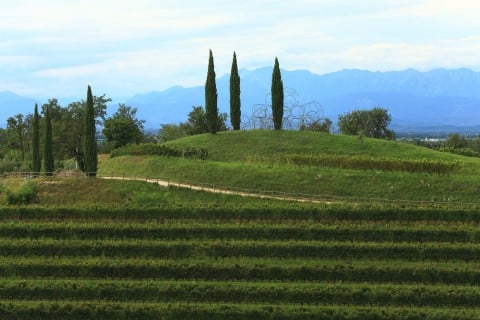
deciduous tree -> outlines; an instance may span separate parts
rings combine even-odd
[[[143,141],[145,137],[143,131],[143,125],[144,121],[137,119],[136,115],[137,109],[123,104],[120,104],[116,113],[111,117],[105,120],[103,132],[107,141],[111,144],[113,148],[118,148],[130,143],[139,143]]]
[[[388,126],[391,121],[391,117],[387,109],[376,107],[370,110],[356,110],[339,116],[338,126],[341,133],[351,135],[364,135],[368,137],[382,139],[387,139],[394,140],[395,136],[394,132],[388,129]]]

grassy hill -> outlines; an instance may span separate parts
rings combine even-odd
[[[249,189],[257,192],[272,191],[294,194],[302,194],[307,197],[333,197],[375,199],[450,202],[480,202],[477,196],[480,189],[480,159],[464,157],[423,148],[400,142],[395,142],[349,136],[333,135],[310,132],[288,131],[243,131],[239,132],[222,132],[215,135],[207,134],[187,137],[169,142],[165,145],[181,150],[187,148],[202,148],[208,151],[208,160],[154,156],[124,156],[101,160],[99,172],[102,175],[120,175],[155,178],[162,178],[194,184],[204,184],[220,188],[239,189]],[[383,170],[378,168],[378,164],[370,169],[360,169],[349,164],[352,158],[364,163],[375,162],[403,162],[413,164],[424,161],[449,165],[455,163],[456,169],[446,174],[433,174],[426,171],[412,172],[397,170]],[[298,165],[289,161],[289,156],[325,157],[330,161],[330,165]],[[336,162],[347,162],[346,166],[338,167]]]
[[[181,148],[189,147],[204,148],[208,150],[210,160],[221,161],[243,161],[249,157],[256,156],[266,156],[282,154],[305,153],[322,153],[336,155],[394,156],[401,159],[418,159],[425,158],[454,160],[458,157],[405,143],[366,138],[360,139],[356,136],[328,134],[308,131],[299,131],[249,130],[236,132],[232,131],[220,132],[215,135],[207,134],[195,135],[167,142],[166,145]]]

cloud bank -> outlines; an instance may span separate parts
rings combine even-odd
[[[405,0],[385,1],[349,0],[251,1],[234,2],[218,0],[200,2],[192,0],[175,1],[79,0],[16,0],[3,4],[0,16],[0,91],[9,91],[40,98],[82,96],[87,84],[91,84],[96,92],[119,98],[139,93],[165,89],[176,84],[187,86],[199,85],[205,81],[209,49],[213,49],[217,76],[229,73],[233,50],[237,52],[239,67],[249,69],[272,65],[275,57],[279,58],[281,67],[287,69],[306,69],[320,74],[347,68],[356,68],[372,70],[396,70],[410,68],[425,70],[441,67],[451,68],[464,67],[480,70],[480,20],[476,17],[480,9],[480,2],[464,0]]]

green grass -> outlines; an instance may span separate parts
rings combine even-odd
[[[460,160],[479,165],[479,159],[465,158],[461,156],[434,151],[430,149],[401,142],[395,142],[377,139],[364,138],[360,139],[355,136],[329,134],[307,131],[297,131],[251,130],[246,131],[236,131],[220,132],[214,135],[209,134],[195,135],[167,142],[166,145],[181,148],[191,147],[208,149],[209,159],[217,161],[244,161],[247,157],[262,156],[268,156],[278,154],[313,154],[317,153],[338,155],[391,156],[401,159],[421,159],[446,160]]]
[[[20,178],[12,178],[3,181],[4,186],[0,191],[0,205],[8,206],[5,188],[9,188],[13,192],[17,192],[25,185],[33,186],[36,191],[34,203],[22,203],[17,205],[22,205],[48,207],[97,207],[108,206],[112,207],[153,208],[180,207],[192,208],[199,207],[212,207],[239,208],[243,207],[254,208],[277,206],[285,207],[284,201],[218,194],[173,187],[162,187],[154,183],[149,183],[142,181],[98,179],[89,179],[82,176],[77,177],[59,178],[41,178],[24,180]],[[308,207],[307,203],[301,206]],[[290,201],[290,205],[296,204]]]
[[[101,160],[99,168],[100,175],[123,175],[131,177],[162,178],[199,185],[209,185],[219,188],[238,189],[247,189],[256,192],[273,191],[292,194],[303,194],[309,197],[340,197],[347,201],[359,201],[353,198],[466,203],[480,203],[480,159],[469,158],[419,147],[404,143],[364,138],[360,140],[356,137],[309,132],[289,131],[242,131],[240,132],[222,132],[215,135],[207,134],[188,137],[168,142],[168,145],[179,149],[190,147],[207,149],[209,153],[208,160],[200,160],[151,156],[124,156]],[[327,154],[341,156],[355,155],[369,157],[386,157],[390,159],[417,160],[431,160],[449,163],[456,162],[460,163],[460,169],[447,175],[425,173],[391,172],[312,166],[297,166],[276,161],[274,157],[286,154]]]

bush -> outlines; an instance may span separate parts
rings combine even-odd
[[[480,153],[478,152],[477,152],[471,148],[455,148],[447,147],[444,147],[436,149],[443,152],[447,152],[459,155],[470,157],[480,157]]]
[[[5,187],[4,190],[6,203],[10,205],[14,205],[29,204],[34,202],[37,198],[37,192],[35,184],[31,182],[27,182],[20,186],[18,190],[15,191]]]
[[[111,157],[121,156],[126,155],[140,155],[138,156],[152,155],[172,157],[186,157],[204,160],[208,157],[208,151],[205,149],[191,148],[187,147],[181,150],[161,144],[151,143],[144,143],[142,144],[132,144],[116,149],[111,152]]]

